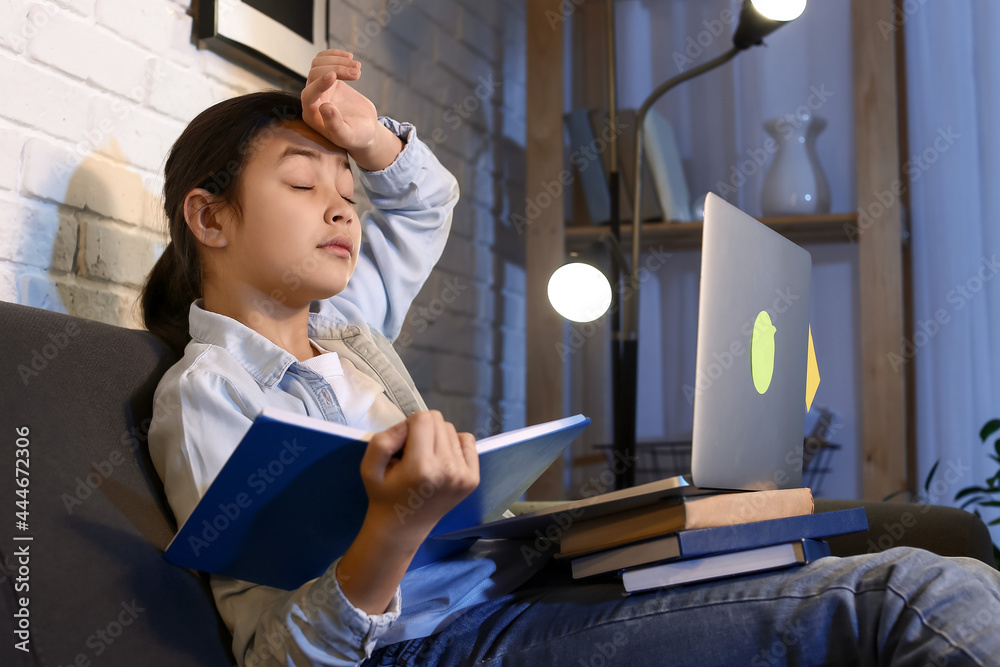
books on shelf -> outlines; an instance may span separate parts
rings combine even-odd
[[[823,539],[833,536],[863,531],[868,528],[867,515],[862,507],[814,514],[809,514],[756,522],[684,531],[574,558],[570,561],[573,578],[582,578],[621,570],[661,561],[687,559],[722,553],[752,549],[804,539]]]
[[[622,573],[623,587],[629,593],[717,579],[742,574],[749,574],[804,564],[830,555],[829,545],[824,540],[802,539],[788,543],[676,561],[629,569]]]
[[[591,126],[588,109],[576,109],[566,114],[565,122],[569,132],[570,142],[570,151],[572,167],[579,173],[580,182],[584,193],[591,224],[600,224],[609,221],[611,213],[610,189],[599,159],[593,159],[595,143],[594,130]]]
[[[367,496],[361,479],[360,462],[372,433],[288,411],[264,407],[166,549],[165,557],[174,564],[288,590],[321,575],[354,542],[367,510]],[[471,540],[436,540],[433,536],[497,519],[563,451],[591,421],[578,415],[478,440],[480,483],[472,492],[439,521],[410,564],[410,570],[471,546]],[[400,508],[404,514],[414,508]],[[418,507],[421,496],[413,500]]]
[[[616,123],[618,127],[617,147],[619,155],[620,219],[624,221],[631,221],[633,217],[633,200],[635,184],[635,151],[636,127],[635,109],[619,109],[616,113]],[[656,193],[655,183],[650,168],[648,158],[644,155],[642,166],[642,190],[641,194],[642,204],[641,213],[643,221],[664,219]],[[605,136],[610,122],[608,113],[604,108],[590,111],[591,125],[595,136]],[[611,151],[606,149],[602,154],[605,176],[609,179]]]
[[[600,517],[576,521],[561,532],[559,558],[578,556],[684,530],[740,524],[813,513],[813,501],[811,490],[807,488],[797,488],[718,494],[677,498]]]
[[[631,221],[636,203],[632,201],[636,180],[635,150],[636,132],[636,111],[629,109],[617,110],[616,127],[611,129],[609,115],[605,109],[575,109],[564,115],[570,141],[570,161],[574,170],[578,173],[591,224],[602,224],[610,220],[611,193],[610,189],[611,155],[609,138],[611,131],[617,133],[620,220]],[[651,108],[644,121],[642,173],[641,214],[643,220],[692,221],[691,199],[673,127],[666,119]],[[601,152],[594,149],[601,146],[606,147]]]
[[[648,112],[644,122],[644,151],[647,155],[661,209],[664,213],[664,219],[671,222],[678,221],[683,222],[692,221],[691,200],[673,128],[670,122],[651,107]]]

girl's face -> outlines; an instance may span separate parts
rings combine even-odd
[[[356,266],[361,240],[361,230],[353,204],[354,181],[346,151],[332,144],[301,121],[272,126],[262,131],[254,142],[241,176],[241,197],[242,219],[238,225],[228,225],[225,278],[238,278],[261,293],[286,305],[300,307],[314,300],[326,299],[344,290]]]

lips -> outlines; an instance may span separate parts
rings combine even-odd
[[[353,240],[348,236],[341,235],[329,239],[318,247],[331,254],[346,258],[350,258],[353,250]]]

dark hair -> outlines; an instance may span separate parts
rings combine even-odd
[[[171,147],[164,168],[164,206],[171,240],[147,277],[140,294],[143,322],[148,330],[162,339],[180,355],[190,338],[188,316],[191,303],[202,296],[202,273],[199,242],[187,225],[184,213],[185,198],[192,189],[203,188],[218,198],[215,203],[230,207],[240,216],[240,176],[251,155],[255,140],[267,129],[280,122],[302,120],[301,98],[290,93],[274,90],[248,94],[217,103],[194,118]]]

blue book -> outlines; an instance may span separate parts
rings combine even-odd
[[[739,575],[774,570],[807,563],[831,555],[828,544],[823,540],[804,539],[793,542],[664,563],[623,571],[622,582],[627,593],[675,586]]]
[[[573,578],[581,578],[660,561],[687,559],[728,552],[740,551],[789,542],[806,538],[817,539],[867,530],[868,522],[864,508],[855,508],[711,528],[688,530],[575,558],[571,562]]]
[[[165,558],[178,565],[290,591],[321,574],[346,551],[360,530],[367,508],[367,497],[360,474],[360,464],[371,433],[268,406],[258,416],[166,549]],[[445,515],[432,530],[430,537],[497,519],[591,422],[588,418],[578,415],[478,440],[480,482],[476,490]],[[472,540],[427,540],[414,556],[410,570],[470,547]],[[400,508],[401,522],[424,501],[416,488],[406,508]]]

